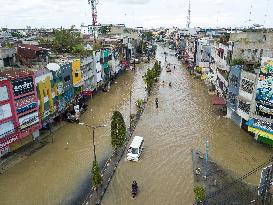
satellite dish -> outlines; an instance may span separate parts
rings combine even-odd
[[[49,63],[48,65],[47,63],[47,68],[52,71],[57,71],[61,68],[60,67],[58,64],[54,63]]]

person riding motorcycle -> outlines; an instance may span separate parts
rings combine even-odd
[[[132,190],[137,190],[138,188],[137,182],[134,180],[132,184]]]

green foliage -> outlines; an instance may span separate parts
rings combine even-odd
[[[245,63],[243,59],[234,59],[232,60],[230,65],[232,66],[237,65],[244,65],[244,63]]]
[[[15,37],[20,38],[24,37],[24,36],[17,32],[11,32],[12,37]]]
[[[97,161],[93,161],[92,170],[93,181],[92,183],[94,187],[96,187],[101,183],[102,179],[100,174],[100,170],[98,164],[98,162]]]
[[[73,25],[70,29],[66,29],[62,28],[59,30],[54,30],[53,33],[53,39],[51,40],[43,38],[39,38],[38,41],[40,45],[45,46],[51,48],[56,52],[61,53],[67,53],[84,55],[86,54],[85,50],[83,46],[83,40],[80,35],[80,33],[74,31],[74,27]]]
[[[217,42],[219,43],[226,44],[228,43],[230,36],[229,34],[225,34],[221,35]]]
[[[148,41],[152,41],[153,40],[153,36],[152,32],[144,32],[142,35],[143,39],[147,40]]]
[[[139,55],[140,54],[146,53],[147,49],[147,45],[146,44],[142,39],[136,49],[136,51]]]
[[[146,85],[147,92],[148,92],[149,94],[152,89],[154,85],[158,80],[158,78],[160,75],[161,71],[161,67],[159,62],[157,61],[156,61],[152,69],[148,69],[147,71],[143,77],[144,81]]]
[[[199,202],[202,201],[206,200],[205,199],[205,191],[204,187],[200,186],[194,186],[194,188],[195,200]]]
[[[126,127],[122,114],[118,111],[114,111],[113,114],[111,124],[111,143],[114,150],[116,151],[117,149],[122,147],[125,141]]]
[[[261,63],[259,62],[255,62],[253,65],[253,69],[256,69],[260,67],[261,65]]]
[[[142,108],[140,107],[144,104],[144,100],[142,99],[138,99],[135,103],[138,108]]]
[[[99,33],[100,33],[104,35],[110,33],[111,31],[111,26],[102,26],[98,29]]]
[[[5,42],[4,44],[3,42],[3,47],[6,48],[13,48],[13,45],[9,42]]]

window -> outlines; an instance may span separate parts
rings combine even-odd
[[[236,95],[234,93],[230,92],[229,91],[228,98],[229,102],[233,105],[237,104],[236,103]]]
[[[254,84],[253,82],[246,79],[242,79],[242,82],[241,89],[246,92],[251,94],[253,92],[253,88]]]
[[[79,73],[76,72],[75,75],[76,79],[77,78],[79,77]]]
[[[243,111],[248,114],[250,111],[250,104],[245,102],[246,101],[239,100],[239,103],[238,108],[242,110]]]
[[[132,154],[138,154],[138,148],[132,148]]]

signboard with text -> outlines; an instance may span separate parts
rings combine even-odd
[[[34,90],[34,82],[32,77],[30,75],[30,77],[15,79],[17,80],[12,80],[11,82],[13,86],[13,92],[14,96],[17,96],[22,95],[26,93],[33,92]]]

